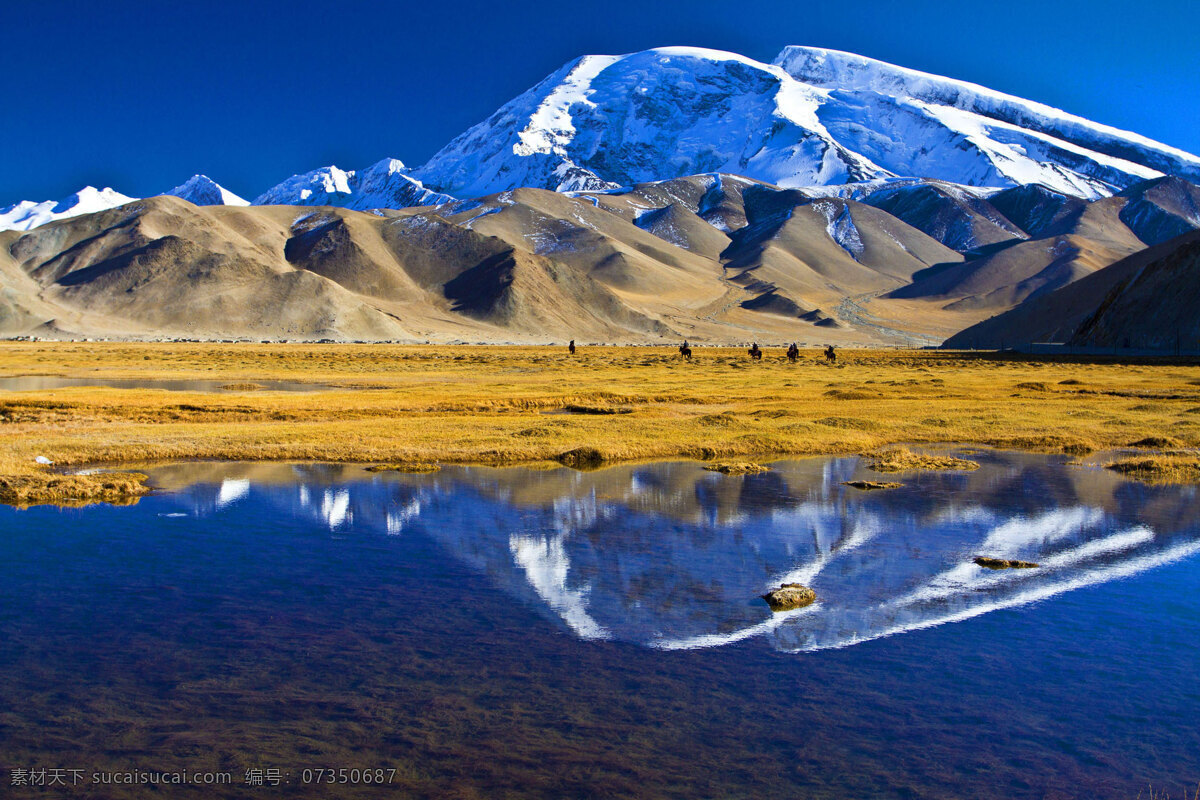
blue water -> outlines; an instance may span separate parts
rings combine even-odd
[[[43,767],[97,772],[225,770],[233,786],[175,787],[162,796],[512,797],[1133,798],[1151,786],[1174,794],[1200,780],[1200,513],[1194,488],[1146,486],[1054,457],[984,452],[978,472],[903,475],[903,489],[866,493],[840,484],[869,474],[852,458],[784,461],[762,475],[728,478],[685,463],[626,466],[590,472],[455,467],[433,475],[376,474],[334,465],[184,464],[152,471],[159,492],[131,507],[0,509],[0,794],[33,796],[53,791],[12,786],[12,770]],[[305,784],[305,769],[389,769],[391,787]],[[814,587],[817,604],[774,615],[757,595],[792,579]],[[976,554],[1038,561],[1037,570],[988,571],[971,563]],[[280,786],[246,787],[249,769],[278,769]],[[101,796],[145,796],[147,789],[106,786]]]

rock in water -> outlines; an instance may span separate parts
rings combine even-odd
[[[1039,568],[1039,563],[1012,559],[1000,559],[981,556],[977,556],[974,561],[977,565],[994,570],[1014,568],[1019,569]]]
[[[815,602],[816,596],[813,590],[800,584],[791,583],[783,585],[779,588],[761,596],[774,612],[791,610],[803,607]]]

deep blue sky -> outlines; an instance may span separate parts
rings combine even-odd
[[[88,183],[140,196],[162,192],[200,171],[249,198],[292,174],[331,163],[354,169],[391,155],[415,167],[453,137],[565,62],[583,53],[620,53],[677,43],[726,49],[768,62],[787,43],[841,49],[977,83],[1042,102],[1200,153],[1200,5],[1184,0],[1014,0],[992,3],[766,0],[565,0],[402,2],[345,0],[217,3],[25,0],[9,4],[0,27],[0,61],[7,84],[0,124],[0,207],[20,199],[57,199]]]

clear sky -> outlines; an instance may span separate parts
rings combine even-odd
[[[86,184],[113,187],[134,197],[160,193],[200,171],[249,199],[292,174],[329,164],[358,169],[388,155],[416,167],[450,139],[568,60],[584,53],[624,53],[663,45],[692,45],[731,50],[768,62],[788,43],[830,47],[983,84],[1200,153],[1200,5],[1186,0],[1010,0],[993,3],[767,0],[564,0],[401,2],[351,0],[206,2],[99,0],[21,0],[8,4],[0,24],[0,61],[7,84],[0,121],[0,207],[21,199],[57,199]]]

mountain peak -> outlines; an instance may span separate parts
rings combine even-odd
[[[570,62],[448,144],[413,174],[432,187],[460,195],[479,195],[526,186],[559,190],[600,189],[716,171],[742,175],[789,188],[898,177],[932,178],[968,185],[1001,188],[1032,183],[1088,199],[1107,195],[1140,181],[1168,174],[1200,179],[1200,158],[1142,137],[971,83],[933,75],[836,50],[797,46],[785,48],[771,65],[736,54],[696,47],[664,47],[618,56],[583,56]]]
[[[219,205],[242,206],[250,205],[248,201],[229,191],[205,175],[196,174],[182,184],[165,193],[166,195],[178,197],[199,206]]]

